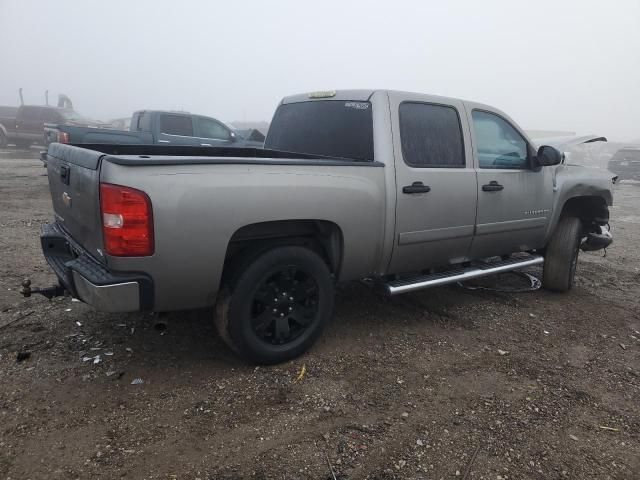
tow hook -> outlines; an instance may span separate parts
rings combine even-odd
[[[26,298],[31,297],[32,294],[40,294],[51,300],[52,298],[65,295],[65,290],[62,286],[58,285],[44,288],[31,288],[31,280],[27,278],[22,281],[22,287],[19,292]]]

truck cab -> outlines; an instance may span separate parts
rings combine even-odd
[[[236,134],[231,127],[216,119],[200,115],[194,115],[187,112],[157,111],[138,111],[133,114],[131,124],[130,131],[151,132],[154,137],[154,143],[173,145],[185,145],[210,147],[214,146],[227,147],[232,146],[237,142]]]

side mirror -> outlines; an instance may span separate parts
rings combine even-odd
[[[563,155],[560,151],[553,147],[544,145],[540,147],[537,152],[536,159],[538,165],[543,166],[550,166],[557,165],[561,163],[563,159]]]
[[[230,142],[236,142],[237,140],[237,134],[235,132],[231,131],[229,133],[230,137],[230,139],[229,137]]]

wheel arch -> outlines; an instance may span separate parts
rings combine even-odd
[[[342,229],[335,223],[327,220],[307,219],[303,220],[281,220],[261,222],[246,225],[236,230],[229,240],[225,254],[222,278],[222,285],[230,280],[234,273],[265,251],[278,246],[291,245],[304,246],[313,250],[324,259],[333,275],[338,279],[342,265],[344,241]]]
[[[566,200],[560,213],[560,217],[569,215],[577,217],[586,225],[594,222],[597,224],[603,225],[607,223],[609,219],[609,211],[607,201],[602,196],[592,195],[575,196]]]
[[[560,208],[556,210],[546,237],[545,245],[549,242],[553,233],[556,229],[561,218],[568,216],[575,216],[581,220],[585,232],[594,231],[598,225],[606,225],[609,220],[609,210],[608,205],[610,204],[604,196],[596,195],[576,195],[566,199]]]

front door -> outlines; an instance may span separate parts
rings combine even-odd
[[[206,117],[194,117],[195,121],[195,135],[200,146],[226,147],[231,146],[235,138],[231,131],[223,124],[213,119]]]
[[[473,236],[476,212],[477,186],[469,133],[462,101],[443,102],[440,98],[421,95],[407,98],[406,94],[399,95],[389,92],[392,117],[396,178],[396,237],[389,271],[396,273],[414,272],[433,267],[466,261]]]
[[[553,203],[553,189],[552,168],[535,168],[532,162],[533,150],[523,135],[505,118],[497,113],[470,107],[469,112],[477,167],[478,189],[478,207],[476,231],[471,250],[471,257],[484,257],[507,254],[518,251],[525,251],[542,247]]]

